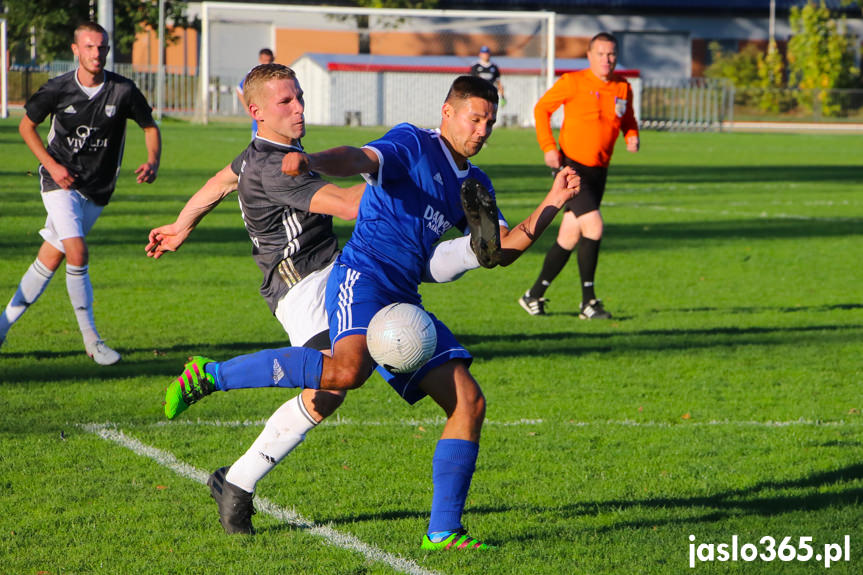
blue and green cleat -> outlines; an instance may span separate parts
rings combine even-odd
[[[488,550],[495,549],[495,547],[484,543],[468,535],[466,530],[462,528],[456,531],[452,532],[449,536],[445,537],[440,541],[436,542],[429,538],[428,534],[424,535],[421,547],[424,550],[440,551],[449,550]]]
[[[194,356],[185,364],[183,373],[168,386],[165,398],[165,414],[168,419],[172,419],[184,411],[191,405],[217,389],[213,376],[205,372],[205,365],[214,361],[201,356]]]

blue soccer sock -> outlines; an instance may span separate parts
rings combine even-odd
[[[462,527],[461,519],[467,495],[475,468],[479,445],[470,441],[458,439],[440,439],[437,445],[433,459],[433,483],[434,487],[431,514],[428,530],[429,534],[440,532],[457,530]]]
[[[225,391],[240,389],[271,387],[302,388],[319,389],[323,366],[323,355],[319,351],[307,348],[288,347],[277,349],[270,349],[250,354],[239,356],[223,362],[206,363],[205,371],[213,376],[218,390]]]

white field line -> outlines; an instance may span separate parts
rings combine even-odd
[[[728,426],[733,427],[776,428],[798,426],[831,427],[863,427],[863,422],[858,423],[845,421],[826,421],[800,418],[796,420],[776,421],[750,421],[716,420],[702,421],[682,420],[678,422],[622,420],[577,421],[573,420],[552,421],[540,419],[522,419],[510,421],[486,420],[483,426],[517,427],[550,424],[578,427],[615,427],[671,428]],[[396,419],[381,421],[369,421],[340,417],[338,415],[325,421],[322,426],[397,426],[401,427],[442,426],[445,422],[445,418],[413,419]],[[233,421],[214,419],[181,419],[173,421],[160,421],[144,425],[148,427],[177,426],[250,427],[262,427],[267,420],[253,420]]]
[[[645,204],[634,202],[612,202],[604,202],[604,206],[624,208],[647,209],[677,213],[688,213],[703,214],[762,219],[780,219],[804,221],[845,222],[854,220],[855,218],[821,217],[807,216],[783,213],[770,213],[763,211],[758,213],[732,210],[719,210],[665,206],[653,204]]]
[[[316,524],[304,518],[293,510],[283,508],[264,498],[255,496],[255,506],[259,511],[272,516],[283,522],[304,530],[311,534],[321,538],[328,544],[359,553],[367,559],[385,564],[397,572],[413,575],[441,575],[437,572],[428,570],[412,561],[386,552],[362,541],[352,535],[340,532],[330,527]],[[110,424],[86,424],[82,428],[106,440],[111,441],[139,455],[150,459],[184,477],[205,485],[209,474],[179,460],[170,453],[145,444],[125,434]]]

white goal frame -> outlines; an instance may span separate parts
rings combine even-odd
[[[533,20],[545,23],[547,32],[545,51],[545,76],[546,90],[553,85],[555,78],[555,13],[548,11],[483,11],[427,9],[393,9],[359,8],[329,6],[325,7],[271,4],[240,4],[228,2],[212,2],[206,1],[201,3],[201,44],[199,68],[200,85],[197,117],[204,125],[208,121],[210,101],[209,89],[210,79],[210,38],[211,10],[232,11],[252,11],[293,12],[342,16],[367,16],[424,18],[445,17],[470,19],[481,18],[493,18],[501,20]]]
[[[8,65],[9,65],[7,53],[8,53],[7,38],[7,23],[5,19],[0,19],[0,118],[8,118]]]

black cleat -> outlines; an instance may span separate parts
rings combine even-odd
[[[494,268],[498,263],[501,246],[500,237],[500,226],[498,216],[498,210],[494,199],[484,185],[473,178],[467,178],[461,186],[461,201],[471,233],[471,246],[481,266],[487,268]]]
[[[209,477],[207,484],[210,488],[211,495],[217,503],[220,517],[220,522],[227,534],[254,534],[251,517],[255,512],[253,505],[253,499],[254,495],[226,481],[225,477],[229,467],[225,466],[217,470]]]
[[[518,302],[524,310],[532,316],[541,315],[546,315],[545,309],[545,305],[549,300],[543,297],[536,298],[529,295],[527,291],[524,295],[519,298]]]
[[[601,300],[593,299],[586,303],[582,302],[580,306],[580,311],[579,318],[587,320],[609,319],[613,316],[609,312],[605,310]]]

